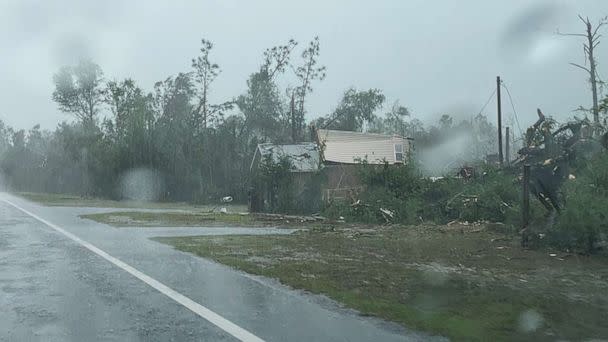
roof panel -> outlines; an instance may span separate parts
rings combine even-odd
[[[291,160],[293,167],[293,172],[310,172],[317,171],[319,167],[319,160],[320,158],[317,146],[313,143],[308,143],[292,145],[278,145],[267,143],[258,145],[258,150],[262,157],[271,154],[274,162],[278,162],[281,157],[287,156]]]

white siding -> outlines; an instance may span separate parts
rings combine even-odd
[[[319,142],[324,146],[323,155],[325,161],[337,163],[352,164],[357,162],[356,159],[367,159],[368,163],[379,164],[385,160],[393,165],[396,161],[395,159],[394,144],[403,144],[403,150],[406,156],[410,150],[410,145],[408,140],[399,136],[394,136],[343,131],[325,130],[318,130],[318,134]]]

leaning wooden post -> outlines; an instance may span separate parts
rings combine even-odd
[[[522,246],[527,246],[528,238],[527,227],[528,229],[530,214],[530,200],[529,196],[530,188],[529,190],[530,180],[530,164],[524,164],[523,169],[523,186],[522,211]]]
[[[507,125],[506,129],[505,140],[505,159],[506,165],[510,165],[510,129]]]

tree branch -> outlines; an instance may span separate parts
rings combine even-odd
[[[593,36],[595,36],[600,28],[605,25],[606,25],[606,22],[604,21],[600,21],[597,25],[592,35]]]
[[[558,31],[557,30],[556,34],[562,36],[574,36],[587,37],[587,35],[586,34],[570,33],[562,33]]]
[[[583,23],[587,24],[588,20],[587,18],[587,22],[579,13],[578,17]]]
[[[589,73],[591,73],[591,71],[587,68],[575,63],[569,63],[569,64],[582,69],[588,72]]]
[[[602,36],[603,35],[599,34],[593,38],[592,41],[593,43],[599,40]]]

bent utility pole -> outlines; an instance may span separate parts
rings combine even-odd
[[[503,164],[503,159],[502,136],[502,124],[501,101],[501,80],[500,76],[496,76],[497,90],[497,110],[498,132],[498,153],[500,166],[504,165]]]

